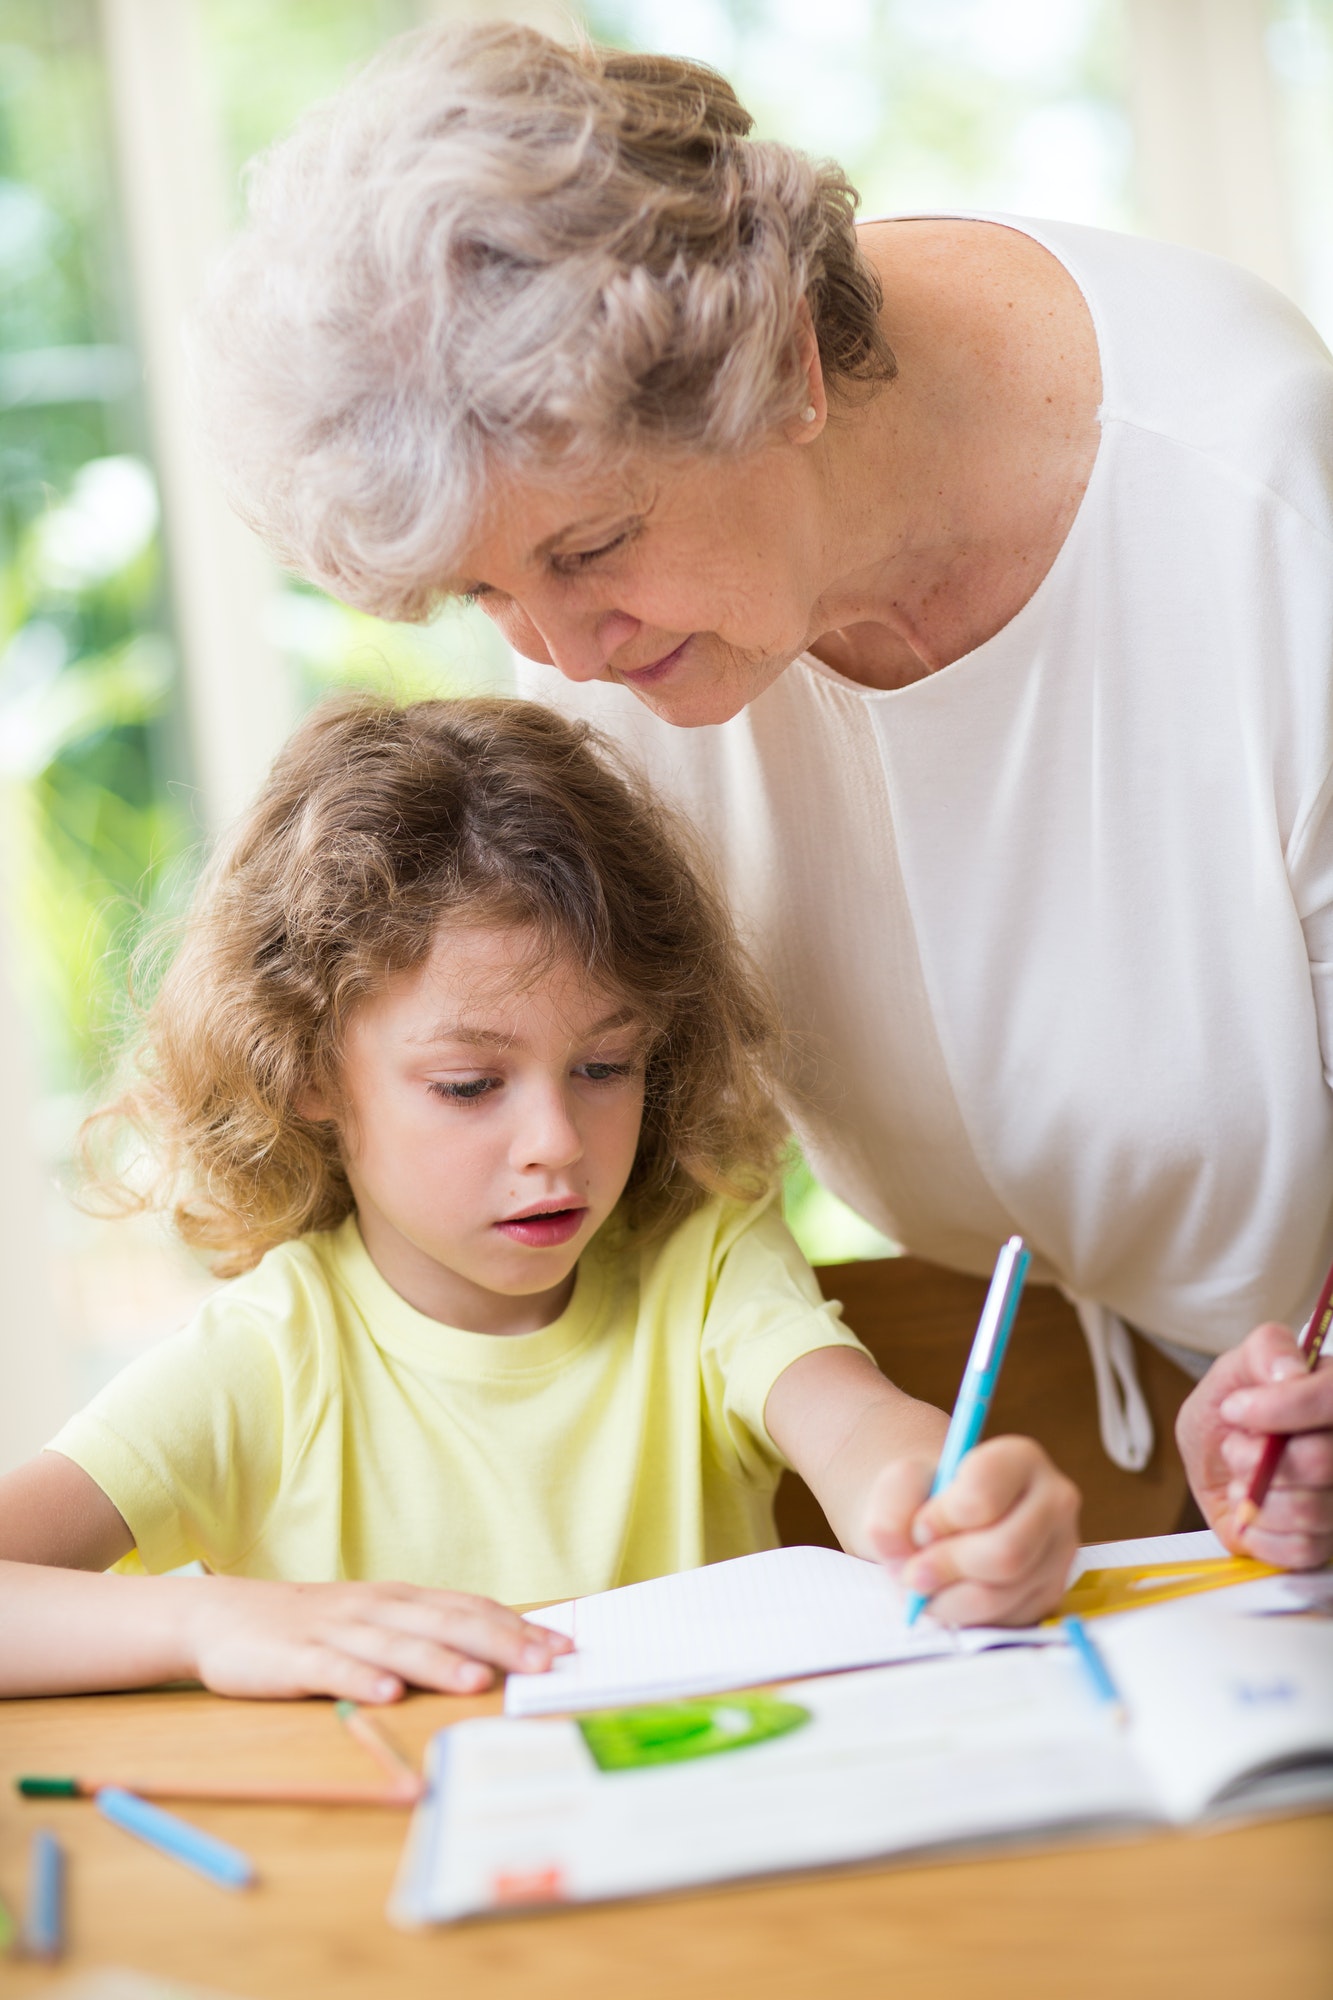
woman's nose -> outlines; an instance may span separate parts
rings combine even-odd
[[[614,610],[597,614],[546,615],[540,623],[533,620],[543,642],[548,659],[565,677],[576,683],[593,680],[603,676],[611,659],[640,630],[640,621],[628,614]]]

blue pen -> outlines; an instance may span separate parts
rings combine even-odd
[[[965,1455],[977,1443],[987,1418],[1031,1257],[1020,1236],[1013,1236],[1001,1249],[980,1319],[929,1495],[934,1498],[951,1484]],[[928,1601],[924,1593],[910,1592],[905,1611],[905,1624],[911,1628]]]
[[[116,1787],[103,1787],[95,1793],[96,1808],[113,1823],[224,1888],[241,1889],[256,1879],[253,1864],[245,1854],[132,1793]]]
[[[1119,1721],[1123,1722],[1127,1719],[1124,1704],[1099,1650],[1085,1629],[1082,1619],[1071,1615],[1062,1619],[1062,1628],[1081,1665],[1089,1684],[1099,1700],[1111,1708]]]
[[[23,1941],[25,1952],[29,1957],[51,1961],[60,1957],[64,1949],[64,1919],[65,1857],[61,1843],[50,1832],[38,1831],[33,1835],[30,1853],[30,1872]]]

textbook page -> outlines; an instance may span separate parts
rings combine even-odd
[[[1165,1816],[1184,1824],[1215,1810],[1260,1810],[1304,1798],[1333,1797],[1333,1620],[1324,1617],[1242,1616],[1221,1601],[1196,1598],[1099,1619],[1090,1630],[1131,1716],[1130,1744],[1150,1777]]]
[[[810,1717],[790,1734],[690,1762],[610,1772],[598,1769],[577,1721],[492,1718],[460,1723],[436,1736],[430,1754],[431,1793],[418,1811],[390,1914],[403,1923],[443,1921],[504,1907],[641,1894],[786,1869],[811,1869],[945,1845],[1097,1823],[1142,1823],[1155,1816],[1151,1794],[1124,1738],[1067,1647],[1014,1650],[822,1678],[781,1691]]]
[[[973,1628],[957,1633],[934,1625],[926,1615],[909,1631],[904,1621],[905,1594],[886,1568],[824,1547],[790,1547],[759,1553],[556,1605],[527,1616],[574,1639],[577,1650],[540,1675],[510,1675],[505,1689],[505,1713],[514,1716],[552,1714],[745,1687],[812,1674],[1005,1646],[1047,1642],[1049,1634],[1030,1629]]]

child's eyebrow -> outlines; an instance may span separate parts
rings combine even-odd
[[[465,1022],[442,1020],[421,1036],[408,1038],[413,1046],[430,1046],[450,1042],[477,1047],[520,1046],[515,1037],[480,1025],[472,1026]],[[588,1040],[623,1027],[642,1025],[638,1011],[626,1004],[584,1029],[577,1039]]]

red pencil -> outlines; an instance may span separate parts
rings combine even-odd
[[[1237,1529],[1242,1532],[1256,1520],[1269,1489],[1288,1440],[1286,1434],[1270,1434],[1266,1439],[1245,1498],[1236,1508]],[[1330,1266],[1313,1313],[1302,1334],[1299,1345],[1308,1370],[1315,1368],[1333,1317],[1333,1267]]]

